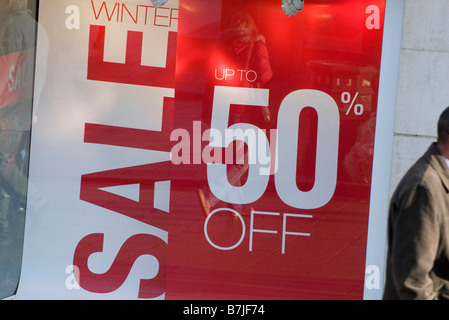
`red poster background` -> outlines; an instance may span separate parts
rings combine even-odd
[[[225,0],[221,1],[185,0],[180,3],[174,122],[174,128],[185,129],[190,135],[190,163],[173,165],[167,268],[166,299],[361,299],[363,295],[372,162],[385,2],[380,0],[307,0],[303,11],[290,18],[283,13],[280,0]],[[260,86],[269,90],[269,106],[272,122],[262,122],[259,108],[241,111],[232,108],[230,122],[249,122],[263,129],[276,128],[277,111],[284,98],[293,91],[303,89],[319,90],[332,96],[340,110],[340,125],[337,185],[332,198],[325,206],[311,210],[297,209],[287,205],[279,198],[272,175],[262,197],[255,202],[242,206],[218,201],[213,208],[231,208],[240,213],[244,221],[245,235],[241,244],[231,250],[217,250],[206,240],[204,229],[206,218],[199,195],[199,190],[208,194],[207,165],[203,162],[193,163],[208,142],[201,142],[195,128],[201,120],[201,132],[209,128],[214,85],[244,86],[243,82],[226,83],[218,80],[215,71],[221,63],[214,49],[219,34],[225,30],[236,12],[244,12],[251,15],[266,40],[273,75],[270,80]],[[315,174],[315,158],[317,134],[317,116],[313,109],[306,108],[300,114],[298,139],[297,187],[305,192],[313,186]],[[209,221],[209,234],[215,243],[227,248],[237,243],[242,233],[242,224],[236,216],[220,214]],[[288,217],[288,231],[310,233],[308,237],[291,235],[286,236],[285,252],[281,253],[283,220],[285,213],[314,216],[310,219]],[[251,252],[249,248],[250,208],[279,215],[254,215],[254,229],[276,231],[277,233],[253,233]],[[367,22],[373,22],[369,5],[379,9],[379,25],[368,27]],[[355,97],[352,109],[347,111]]]

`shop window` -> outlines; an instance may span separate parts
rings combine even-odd
[[[33,98],[34,68],[37,24],[36,14],[37,10],[37,0],[0,0],[0,143],[0,298],[4,298],[15,294],[19,281],[22,255],[27,193],[30,140]]]

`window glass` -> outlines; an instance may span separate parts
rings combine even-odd
[[[36,36],[36,20],[37,0],[0,0],[0,143],[0,299],[14,294],[18,284],[22,257],[23,235],[26,207],[30,142],[31,123]]]
[[[1,0],[0,113],[0,223],[2,227],[0,253],[0,297],[20,299],[357,299],[364,297],[368,270],[381,270],[375,262],[366,269],[368,224],[373,221],[372,178],[376,124],[379,119],[378,102],[386,0],[306,0],[303,10],[291,17],[282,0],[90,0],[15,0]],[[373,288],[380,289],[379,271]],[[37,5],[40,9],[36,42]],[[26,5],[27,9],[13,10],[12,6]]]

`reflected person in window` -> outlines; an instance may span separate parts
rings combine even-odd
[[[274,75],[270,60],[267,43],[265,37],[261,32],[252,16],[243,12],[236,12],[232,17],[228,26],[218,34],[211,57],[210,70],[216,70],[209,73],[215,75],[211,84],[211,89],[216,85],[233,87],[254,88],[265,88]],[[249,157],[248,150],[242,141],[232,141],[231,154],[232,160],[228,160],[227,167],[227,176],[231,185],[239,187],[246,183],[249,166]],[[255,108],[244,105],[232,105],[232,111],[230,116],[229,123],[250,123],[259,128],[269,130],[272,126],[272,118],[268,107]],[[200,201],[204,212],[207,216],[220,201],[206,187],[198,190]],[[220,186],[222,193],[227,194],[233,193],[235,198],[239,198],[239,203],[246,203],[242,205],[231,204],[232,207],[241,213],[248,214],[254,209],[247,204],[239,189],[228,189]],[[205,105],[202,116],[208,124],[211,119],[211,105]],[[210,97],[206,94],[205,102],[210,103]]]
[[[28,9],[28,0],[0,0],[0,92],[1,96],[0,103],[0,239],[12,236],[12,225],[16,219],[17,215],[24,213],[27,185],[28,158],[29,148],[34,70],[34,50],[36,43],[36,27],[37,23]]]

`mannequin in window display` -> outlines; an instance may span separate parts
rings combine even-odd
[[[24,214],[25,208],[27,185],[28,157],[30,136],[32,101],[32,91],[34,72],[34,50],[36,43],[36,27],[37,23],[28,9],[28,0],[0,0],[0,110],[0,257],[0,263],[7,257],[4,246],[10,246],[12,239],[21,237],[14,228],[14,222],[19,216]]]

